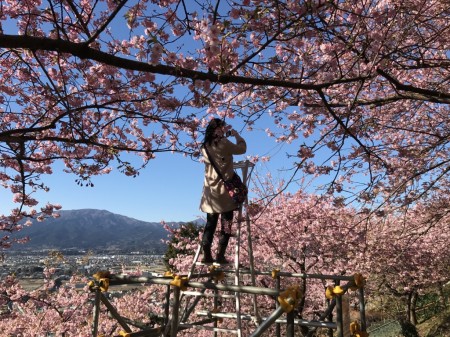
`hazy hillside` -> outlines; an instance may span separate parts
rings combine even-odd
[[[29,236],[30,240],[27,244],[14,245],[13,249],[27,250],[48,249],[66,249],[71,248],[101,250],[148,251],[165,252],[165,247],[161,240],[167,238],[168,233],[160,223],[145,222],[103,210],[89,209],[69,210],[59,212],[61,216],[56,219],[48,219],[43,222],[34,221],[32,225],[23,229],[13,236],[18,237]]]

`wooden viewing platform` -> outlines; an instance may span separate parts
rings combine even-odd
[[[364,278],[359,273],[351,276],[291,273],[278,270],[266,271],[258,271],[254,270],[249,214],[243,218],[243,208],[247,207],[246,201],[239,210],[237,231],[235,238],[235,258],[234,265],[206,265],[198,262],[201,249],[199,244],[191,269],[187,275],[178,275],[170,274],[147,277],[105,274],[97,274],[89,284],[89,289],[95,293],[95,297],[92,330],[92,337],[98,337],[99,314],[101,303],[105,306],[113,318],[117,321],[124,331],[118,336],[135,337],[176,337],[178,333],[188,330],[205,330],[211,332],[211,336],[230,335],[254,337],[258,337],[273,327],[276,337],[294,337],[296,327],[302,327],[303,335],[313,337],[318,329],[328,329],[331,333],[335,330],[337,337],[367,336],[366,327],[364,291]],[[120,315],[104,294],[110,285],[142,284],[146,286],[161,285],[166,289],[163,306],[163,314],[154,314],[152,319],[153,327],[149,328]],[[313,280],[331,281],[335,284],[325,289],[326,305],[318,318],[310,321],[296,317],[296,309],[303,297],[300,285]],[[248,234],[247,247],[251,266],[244,270],[239,262],[241,222],[245,222]],[[359,302],[359,321],[350,323],[347,292],[354,289]],[[235,169],[241,169],[243,180],[247,185],[254,165],[248,161],[235,163]],[[274,301],[273,310],[263,317],[258,306],[258,295]],[[256,286],[256,276],[271,276],[275,282],[274,288]],[[234,311],[223,312],[219,310],[223,301],[234,301]],[[242,313],[241,302],[244,298],[248,307],[252,303],[252,312]],[[289,279],[293,285],[284,289],[280,288],[281,282]],[[207,301],[210,310],[205,310],[205,306],[198,308],[200,300]],[[227,320],[227,325],[219,326],[221,320]],[[246,329],[242,328],[242,321],[248,322]],[[140,329],[134,333],[130,326]],[[243,277],[246,277],[244,285]]]

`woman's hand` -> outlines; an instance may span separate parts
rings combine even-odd
[[[230,136],[236,136],[238,134],[236,130],[232,129],[230,131],[229,129]]]

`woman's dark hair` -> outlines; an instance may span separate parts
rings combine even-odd
[[[207,145],[205,144],[211,145],[212,142],[215,138],[215,131],[218,127],[222,127],[226,124],[223,120],[218,118],[213,118],[209,123],[206,129],[204,138],[203,145]]]

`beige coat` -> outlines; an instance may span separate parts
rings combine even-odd
[[[205,164],[205,173],[203,191],[199,209],[206,213],[222,213],[233,210],[237,208],[237,204],[233,202],[226,189],[222,181],[211,164],[204,148],[203,147],[202,152]],[[217,144],[207,145],[209,154],[224,177],[227,180],[231,178],[234,172],[233,167],[233,155],[245,154],[246,150],[246,142],[240,135],[236,134],[236,144],[235,144],[226,138],[222,138]]]

